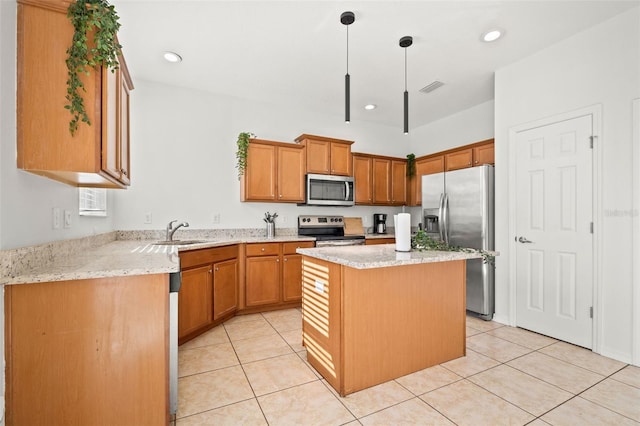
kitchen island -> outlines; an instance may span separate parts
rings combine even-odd
[[[426,251],[401,253],[395,251],[395,244],[385,245],[311,248],[297,250],[303,257],[303,339],[309,363],[343,396],[465,355],[465,326],[466,322],[465,293],[466,259],[482,257],[474,253]]]

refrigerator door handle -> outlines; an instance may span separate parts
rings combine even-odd
[[[444,194],[442,193],[441,192],[440,197],[438,211],[438,225],[439,237],[441,241],[444,241],[445,237],[444,236],[444,218],[443,213],[444,203],[443,205],[444,198]]]
[[[443,218],[444,238],[443,240],[448,246],[449,242],[449,209],[448,196],[445,192],[442,202]]]

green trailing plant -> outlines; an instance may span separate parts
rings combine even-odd
[[[406,174],[409,178],[415,175],[415,155],[413,153],[406,155],[407,161],[407,169]]]
[[[495,256],[493,253],[480,249],[465,248],[456,246],[452,246],[442,241],[432,238],[423,230],[419,230],[411,239],[411,247],[416,250],[423,251],[427,250],[444,251],[464,252],[469,253],[476,253],[481,255],[484,263],[495,265]]]
[[[65,108],[69,110],[72,116],[69,126],[70,133],[74,135],[80,122],[91,123],[85,108],[82,92],[86,91],[81,78],[82,74],[89,75],[92,69],[98,66],[105,67],[113,72],[119,67],[118,56],[121,47],[117,39],[117,33],[120,27],[119,19],[114,6],[109,4],[106,0],[77,0],[70,4],[67,10],[67,16],[74,27],[74,31],[71,45],[67,50],[67,58],[66,62],[68,73],[66,98],[68,102]]]
[[[237,162],[236,167],[238,170],[238,180],[243,175],[246,168],[247,155],[250,139],[255,137],[254,133],[248,132],[241,132],[238,136],[237,143],[237,147],[236,156]]]

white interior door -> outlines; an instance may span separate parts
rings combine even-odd
[[[593,295],[593,180],[593,167],[591,143],[593,117],[585,115],[517,133],[516,142],[516,322],[518,326],[589,348],[593,346],[592,317]]]

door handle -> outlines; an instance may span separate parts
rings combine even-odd
[[[520,236],[517,240],[518,242],[523,243],[531,243],[533,242],[529,240],[522,236]]]

